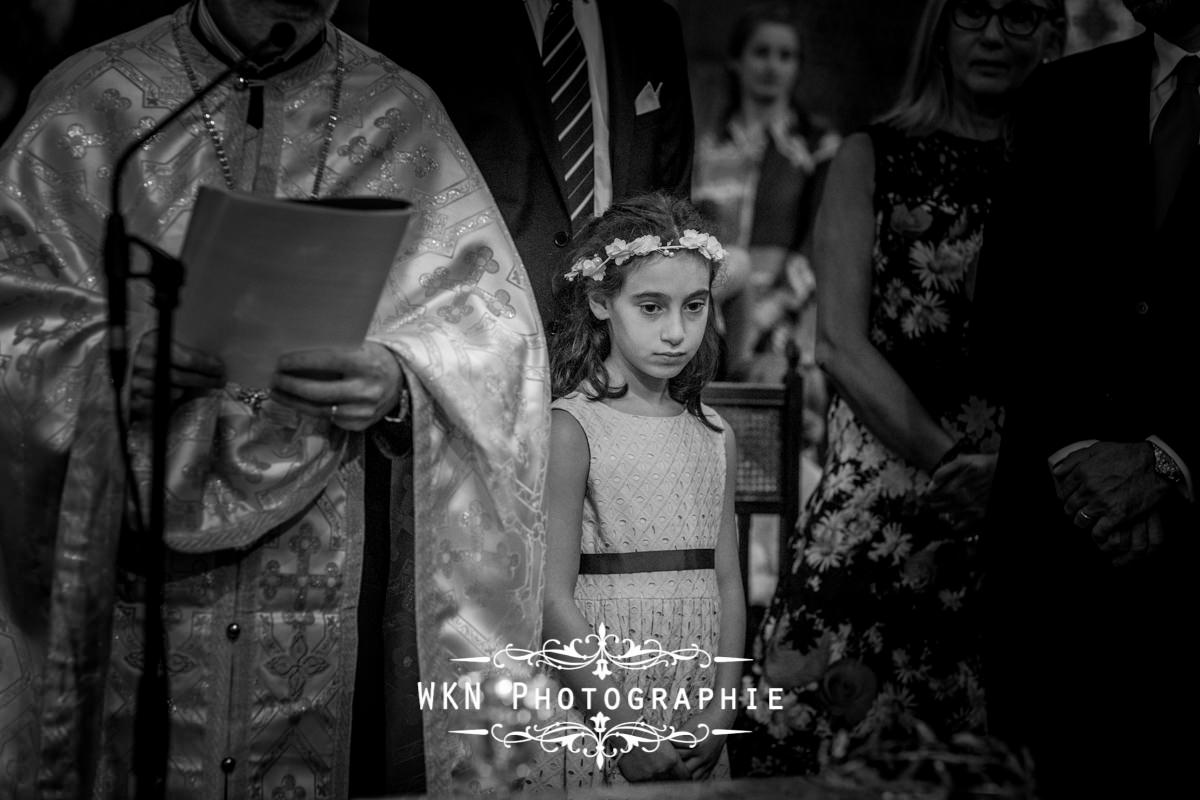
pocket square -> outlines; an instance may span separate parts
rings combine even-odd
[[[635,99],[635,115],[639,116],[650,112],[660,108],[659,94],[663,84],[661,81],[655,88],[649,80]]]

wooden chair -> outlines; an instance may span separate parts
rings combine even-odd
[[[787,544],[800,513],[800,457],[802,446],[803,380],[797,369],[798,354],[789,351],[788,365],[782,384],[713,382],[704,391],[704,402],[718,411],[735,434],[738,447],[738,459],[735,489],[735,509],[739,534],[739,556],[748,611],[750,522],[752,514],[774,514],[780,516],[778,565],[782,572],[788,562]],[[756,629],[756,619],[747,615],[747,647]]]

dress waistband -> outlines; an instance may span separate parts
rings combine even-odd
[[[714,549],[699,549],[642,551],[589,554],[585,553],[580,555],[579,574],[624,574],[629,573],[713,569],[715,565]]]

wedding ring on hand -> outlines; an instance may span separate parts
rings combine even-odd
[[[1095,525],[1097,519],[1082,509],[1076,513],[1075,522],[1075,526],[1082,528],[1089,529]]]

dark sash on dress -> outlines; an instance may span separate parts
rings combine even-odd
[[[701,549],[665,550],[585,554],[580,554],[579,574],[625,574],[629,573],[713,569],[715,564],[715,554],[713,548]]]

